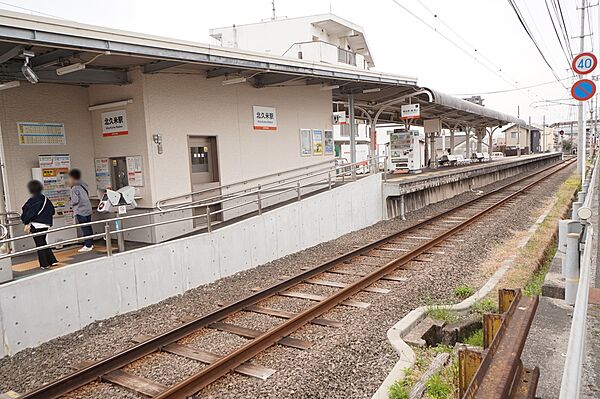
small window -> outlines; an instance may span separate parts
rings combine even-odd
[[[513,139],[517,139],[518,137],[518,132],[511,132],[511,138]]]

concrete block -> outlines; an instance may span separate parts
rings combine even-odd
[[[0,291],[0,307],[3,311],[4,345],[4,351],[9,354],[13,354],[23,349],[36,346],[51,339],[79,330],[80,324],[77,297],[75,270],[75,266],[63,268],[50,273],[44,273],[4,285]]]
[[[293,204],[277,209],[277,217],[276,221],[277,225],[277,240],[278,258],[294,253],[300,250],[300,231],[299,226],[300,220],[300,215],[298,203]]]
[[[352,231],[358,230],[366,226],[366,214],[368,211],[366,197],[368,194],[362,191],[363,187],[356,187],[352,186],[352,190],[350,194],[351,201],[352,223]]]
[[[133,258],[127,254],[121,254],[121,256],[103,258],[79,264],[74,267],[76,282],[80,322],[82,327],[95,321],[105,319],[137,309],[136,282]]]
[[[268,262],[269,257],[267,253],[269,243],[267,241],[265,235],[265,221],[263,217],[254,217],[249,220],[247,234],[249,239],[248,244],[250,248],[251,257],[250,262],[250,267],[254,267]],[[273,238],[269,238],[270,241]]]
[[[221,277],[219,259],[219,241],[215,235],[211,234],[204,234],[186,239],[181,241],[183,253],[182,254],[182,266],[184,274],[185,284],[186,289],[190,289],[215,281]]]
[[[322,242],[337,238],[336,232],[337,234],[336,210],[333,192],[328,192],[326,197],[321,202],[321,206],[319,214],[319,227],[321,239],[320,241]]]
[[[145,248],[133,251],[130,253],[136,255],[134,264],[136,277],[137,300],[139,308],[153,304],[165,299],[180,294],[184,293],[184,275],[182,265],[182,244],[180,240],[172,243],[158,245],[154,247]]]
[[[119,313],[126,313],[135,310],[139,308],[137,300],[135,259],[136,255],[128,252],[129,253],[118,254],[112,257],[112,264],[116,286],[116,291],[119,297]]]
[[[300,235],[301,249],[305,249],[321,243],[320,224],[320,215],[322,212],[322,201],[316,201],[309,199],[304,201],[300,202],[299,206],[300,210]]]
[[[219,257],[220,273],[221,277],[225,277],[249,268],[251,259],[251,245],[248,241],[247,233],[248,229],[245,222],[240,225],[234,225],[226,227],[215,232],[218,238],[219,244]]]
[[[265,262],[269,262],[278,258],[277,228],[277,214],[274,212],[270,212],[262,215],[262,219],[264,224],[264,231],[262,236],[257,236],[261,243],[264,248]]]
[[[352,201],[347,191],[347,186],[344,186],[333,191],[333,197],[336,208],[335,212],[336,218],[336,223],[337,235],[338,237],[352,231]]]

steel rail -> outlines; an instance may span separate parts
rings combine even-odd
[[[164,392],[154,397],[154,399],[183,399],[195,394],[200,390],[258,354],[277,343],[280,339],[292,333],[315,318],[320,316],[399,267],[405,265],[419,255],[435,246],[447,238],[468,227],[490,212],[527,190],[541,181],[545,177],[538,179],[479,212],[467,220],[458,224],[403,256],[380,267],[356,282],[347,286],[325,300],[318,303],[280,325],[274,327],[230,354],[204,368],[200,371],[168,389]]]
[[[220,308],[208,314],[165,332],[108,357],[22,395],[19,399],[48,399],[57,398],[147,355],[160,350],[164,346],[177,341],[198,330],[233,314],[328,270],[363,253],[371,250],[387,242],[444,218],[449,214],[468,208],[481,200],[552,169],[548,175],[555,173],[572,164],[573,160],[550,166],[523,177],[421,222],[332,259],[325,261],[314,268],[303,272],[287,280],[278,283],[231,304]],[[282,334],[288,335],[289,325],[302,325],[314,318],[314,314],[322,314],[334,305],[327,307],[328,300],[309,308],[313,316],[302,313],[280,326],[269,331],[250,342],[261,342],[261,347],[267,348],[277,341]],[[435,239],[436,243],[430,242],[423,244],[415,250],[388,264],[363,278],[364,284],[369,285],[395,268],[401,262],[406,263],[435,245],[449,235],[465,228],[466,224],[460,224]],[[218,378],[217,373],[227,373],[239,359],[248,357],[248,352],[241,353],[237,351],[202,370],[210,370],[212,382]],[[518,195],[548,176],[543,176],[493,205],[478,213],[475,218],[479,219],[486,213]],[[337,303],[361,290],[355,285],[350,285],[329,299]],[[159,397],[186,397],[180,395],[183,382],[174,386]],[[251,349],[247,345],[241,348]],[[172,392],[177,387],[177,393]],[[237,357],[232,360],[233,354]],[[200,388],[190,394],[197,392]],[[170,396],[165,396],[168,392]]]
[[[524,387],[521,385],[520,376],[523,370],[523,366],[520,358],[524,348],[530,327],[533,321],[539,301],[539,296],[528,298],[523,297],[520,290],[516,290],[515,295],[507,311],[503,314],[502,322],[489,347],[484,353],[482,361],[468,387],[461,399],[488,399],[513,398],[517,391],[523,394],[523,398],[527,397],[533,399],[537,385],[537,378],[531,378],[528,385]]]

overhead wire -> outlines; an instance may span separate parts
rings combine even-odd
[[[508,0],[508,2],[512,8],[516,15],[521,25],[536,48],[541,57],[552,73],[558,82],[565,88],[567,87],[562,83],[561,79],[556,72],[544,53],[541,49],[537,41],[533,35],[529,26],[525,20],[518,6],[514,0]]]
[[[513,81],[509,80],[503,76],[500,72],[495,70],[485,63],[481,61],[478,57],[466,50],[455,41],[445,35],[433,26],[397,0],[392,0],[395,4],[411,15],[413,17],[419,21],[439,35],[469,57],[471,58],[488,70],[510,85],[517,90],[521,90]],[[532,98],[529,91],[527,90],[525,93],[531,100]],[[536,93],[532,92],[537,98],[544,99]]]

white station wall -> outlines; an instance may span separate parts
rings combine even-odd
[[[331,92],[319,90],[318,86],[304,86],[264,88],[257,89],[246,83],[223,86],[220,78],[210,79],[196,75],[159,74],[145,75],[145,92],[148,135],[162,134],[164,153],[159,155],[154,145],[151,151],[155,198],[159,199],[191,192],[189,159],[187,143],[188,136],[216,136],[219,155],[220,180],[223,185],[295,168],[317,163],[334,156],[315,156],[301,157],[300,149],[299,129],[331,129]],[[277,111],[278,131],[254,131],[252,106],[274,106]]]
[[[335,189],[305,199],[212,232],[93,260],[25,278],[0,286],[0,357],[14,354],[28,347],[34,347],[52,339],[78,330],[93,322],[142,308],[199,286],[290,254],[376,223],[382,219],[382,191],[380,175],[373,175]]]
[[[32,177],[31,168],[39,167],[38,154],[70,154],[72,166],[82,169],[84,179],[93,185],[94,179],[94,168],[93,164],[94,150],[90,113],[87,109],[88,103],[88,88],[66,85],[40,84],[32,85],[25,82],[20,87],[0,91],[0,123],[5,161],[3,173],[8,190],[8,209],[19,210],[28,197],[26,185]],[[19,145],[17,130],[17,122],[48,122],[65,123],[66,145]]]

